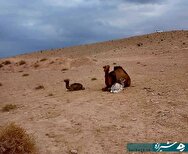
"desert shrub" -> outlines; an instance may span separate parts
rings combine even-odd
[[[35,87],[36,90],[43,89],[44,89],[44,86],[42,85],[38,85],[40,86]]]
[[[49,96],[53,96],[53,94],[51,93],[49,94],[47,95]]]
[[[2,63],[1,65],[0,63],[0,68],[3,67]]]
[[[2,64],[7,65],[11,64],[12,63],[8,60],[7,60],[3,62],[2,63]]]
[[[95,78],[91,78],[92,81],[97,80],[97,78],[93,77]]]
[[[53,61],[52,61],[48,64],[53,64],[55,62]]]
[[[36,153],[36,147],[34,139],[27,134],[25,130],[18,125],[17,125],[13,123],[6,125],[5,127],[1,128],[0,133],[0,153],[3,154],[23,154]]]
[[[23,60],[22,60],[18,62],[19,65],[23,65],[27,63]]]
[[[113,65],[114,65],[118,64],[114,62]]]
[[[137,46],[142,46],[144,44],[142,43],[137,43]]]
[[[38,68],[39,66],[39,64],[35,63],[33,66],[34,68]]]
[[[67,71],[69,69],[66,68],[64,68],[60,71]]]
[[[46,61],[48,59],[44,58],[39,61],[43,62],[41,61]]]
[[[13,110],[17,108],[17,106],[12,104],[9,104],[5,105],[2,109],[3,112],[10,112],[8,111]]]
[[[23,76],[26,77],[24,76],[28,76],[30,75],[26,73],[26,74],[21,75]]]

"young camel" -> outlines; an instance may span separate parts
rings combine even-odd
[[[82,84],[78,83],[74,83],[70,85],[69,84],[70,79],[69,81],[69,79],[65,79],[64,82],[66,83],[66,87],[68,91],[72,91],[85,90],[85,89]]]

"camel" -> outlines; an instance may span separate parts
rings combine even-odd
[[[110,68],[110,66],[108,65],[104,66],[103,67],[105,74],[105,81],[106,87],[101,89],[104,91],[110,91],[111,86],[116,82],[116,76],[114,71],[111,71],[109,74]]]
[[[114,71],[116,75],[116,82],[121,83],[123,82],[124,86],[125,87],[129,87],[131,85],[131,81],[130,77],[124,69],[120,66],[114,66]]]
[[[66,83],[66,87],[68,91],[72,91],[85,90],[85,89],[82,84],[78,83],[74,83],[70,85],[69,84],[70,79],[69,81],[69,79],[65,79],[64,82]]]
[[[129,76],[125,70],[120,66],[116,66],[114,67],[114,71],[111,71],[109,74],[110,68],[110,67],[111,66],[107,65],[102,68],[104,68],[105,76],[105,81],[106,87],[101,89],[104,91],[110,91],[113,84],[114,85],[115,83],[119,83],[123,85],[123,87],[129,87],[131,83],[131,80]]]

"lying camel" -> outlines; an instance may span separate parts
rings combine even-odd
[[[106,87],[101,89],[104,91],[110,91],[110,89],[115,83],[119,83],[123,85],[123,87],[129,87],[131,83],[131,80],[129,76],[125,70],[120,66],[116,66],[114,67],[114,71],[111,71],[109,74],[110,68],[110,67],[111,66],[107,65],[102,68],[104,68],[105,76],[105,81]]]
[[[65,79],[64,82],[66,83],[66,87],[68,91],[72,91],[85,90],[85,89],[82,84],[78,83],[74,83],[70,85],[69,84],[70,79],[69,81],[69,79]]]

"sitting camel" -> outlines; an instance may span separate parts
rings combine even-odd
[[[114,69],[114,71],[116,75],[116,82],[121,83],[122,83],[123,80],[124,87],[129,87],[131,85],[131,81],[130,77],[124,69],[120,66],[115,66]]]
[[[66,83],[66,87],[68,91],[72,91],[85,90],[85,89],[82,84],[78,83],[74,83],[70,85],[69,84],[70,79],[69,81],[69,79],[65,79],[64,82]]]
[[[110,68],[110,66],[108,65],[104,66],[103,67],[105,74],[105,81],[106,87],[102,88],[103,91],[110,91],[111,86],[116,82],[116,76],[114,71],[111,71],[109,74]]]
[[[110,67],[111,66],[107,65],[102,68],[104,68],[105,76],[105,81],[106,87],[101,89],[104,91],[110,91],[113,84],[114,85],[116,83],[120,83],[120,84],[124,86],[122,87],[129,87],[131,83],[131,80],[129,76],[125,70],[120,66],[116,66],[114,67],[114,71],[111,71],[109,74],[110,68]]]

